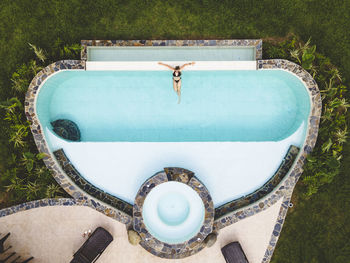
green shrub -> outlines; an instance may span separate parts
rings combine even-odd
[[[321,186],[331,182],[335,176],[339,174],[340,163],[343,156],[343,145],[346,141],[348,132],[346,120],[347,114],[347,108],[350,106],[344,96],[348,89],[343,85],[341,76],[337,68],[332,64],[328,58],[316,52],[316,45],[310,46],[310,40],[304,44],[295,36],[291,36],[285,40],[278,42],[271,42],[264,43],[264,58],[281,58],[291,60],[300,65],[311,74],[316,81],[322,96],[322,107],[323,107],[317,142],[313,152],[307,157],[307,161],[304,167],[304,172],[301,180],[305,188],[305,195],[308,197],[317,192]]]
[[[69,46],[63,45],[61,41],[57,39],[50,53],[48,53],[32,44],[28,44],[38,59],[33,59],[19,67],[12,75],[11,95],[14,97],[0,103],[0,111],[2,118],[2,137],[6,137],[8,140],[1,140],[2,146],[7,148],[6,167],[1,167],[0,178],[0,208],[28,201],[45,198],[46,197],[51,198],[64,196],[68,196],[56,182],[42,160],[46,155],[42,153],[38,153],[38,151],[30,131],[29,123],[25,118],[23,105],[24,95],[27,90],[31,80],[44,66],[44,62],[50,63],[60,59],[77,57],[80,53],[81,47],[77,44]]]

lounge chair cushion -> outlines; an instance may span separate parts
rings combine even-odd
[[[227,263],[249,263],[245,255],[239,242],[233,242],[228,244],[221,249],[223,255]]]

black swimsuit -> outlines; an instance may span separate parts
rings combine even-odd
[[[175,75],[175,70],[173,73],[173,76],[174,81],[178,83],[181,79],[181,73],[182,72],[178,71],[178,75]],[[179,79],[178,80],[174,79],[174,77],[179,77]]]

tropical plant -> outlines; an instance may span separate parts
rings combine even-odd
[[[26,199],[29,201],[35,199],[40,191],[42,186],[38,183],[35,181],[33,182],[28,182],[25,187],[24,189],[26,193]]]
[[[32,77],[36,75],[43,67],[40,65],[34,60],[30,60],[28,63],[24,64],[20,67],[12,74],[12,79],[11,77],[12,84],[11,89],[15,91],[16,94],[13,95],[22,95],[28,88],[29,82],[31,81]]]
[[[50,57],[54,60],[65,58],[74,59],[74,58],[78,59],[80,57],[80,53],[82,49],[82,47],[80,44],[74,43],[70,45],[65,44],[60,38],[58,38],[53,45],[50,55]]]
[[[346,127],[342,130],[340,130],[340,129],[336,131],[335,135],[336,139],[336,141],[338,144],[342,144],[346,142],[348,137],[347,134],[348,134],[347,129],[347,127]]]
[[[50,54],[30,43],[29,45],[36,55],[36,59],[31,59],[29,62],[22,65],[12,74],[12,82],[11,89],[13,97],[6,100],[0,103],[0,112],[2,117],[1,121],[5,122],[3,129],[7,138],[7,147],[11,154],[8,156],[5,169],[0,174],[0,192],[7,194],[6,204],[0,204],[0,207],[47,197],[51,198],[55,197],[68,196],[55,181],[51,175],[51,172],[47,169],[42,160],[47,155],[43,153],[38,153],[32,136],[30,132],[29,123],[23,114],[24,110],[23,104],[24,96],[30,82],[37,73],[44,67],[43,62],[48,60],[49,64],[53,59]],[[80,46],[75,44],[70,46],[62,46],[61,54],[80,51]]]
[[[342,158],[343,145],[347,139],[347,121],[346,116],[347,108],[350,106],[344,95],[347,90],[346,86],[342,82],[342,78],[338,69],[324,56],[316,52],[316,46],[311,44],[310,38],[305,44],[296,37],[292,35],[286,40],[279,42],[269,43],[265,49],[265,57],[274,57],[278,48],[285,51],[279,51],[280,54],[286,54],[283,58],[294,61],[299,64],[311,74],[317,82],[321,95],[323,107],[317,143],[313,151],[307,158],[307,162],[304,167],[304,171],[302,180],[305,190],[305,197],[308,197],[317,192],[320,187],[325,184],[330,183],[339,172],[340,162]]]
[[[47,198],[50,198],[62,196],[63,194],[62,188],[59,185],[55,184],[51,184],[47,186],[46,192],[45,194]]]
[[[30,43],[28,43],[29,45],[33,50],[36,56],[41,62],[45,62],[46,58],[46,56],[44,50],[40,48],[38,48],[34,45]]]

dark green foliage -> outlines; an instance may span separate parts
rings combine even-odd
[[[303,45],[296,36],[290,35],[288,38],[280,42],[276,42],[272,43],[267,41],[264,52],[264,57],[270,57],[274,58],[276,54],[283,58],[293,61],[301,65],[304,69],[308,70],[317,82],[319,88],[322,95],[322,104],[323,109],[317,143],[313,151],[307,158],[308,162],[304,166],[304,172],[302,178],[303,185],[305,189],[304,197],[308,197],[316,193],[321,186],[330,183],[339,172],[343,149],[343,143],[345,143],[347,138],[347,131],[346,118],[347,108],[350,106],[344,96],[346,89],[342,82],[342,79],[338,70],[326,57],[316,52],[316,45],[310,45],[310,39]]]
[[[43,68],[37,64],[36,60],[31,60],[30,62],[21,66],[13,73],[11,78],[12,84],[11,88],[14,93],[19,95],[23,95],[23,93],[27,91],[28,87],[28,82],[29,84],[32,78],[35,75]]]
[[[48,197],[53,198],[53,197],[68,196],[58,185],[53,178],[50,171],[47,169],[42,160],[46,157],[44,153],[38,153],[30,130],[29,123],[25,118],[23,105],[24,95],[32,78],[44,67],[39,64],[45,62],[47,58],[46,52],[32,44],[28,44],[37,57],[37,60],[32,59],[27,63],[20,66],[12,75],[12,83],[9,95],[16,96],[0,103],[1,121],[3,125],[1,128],[2,132],[0,138],[4,138],[1,143],[6,151],[1,152],[6,154],[3,158],[4,162],[0,168],[0,208],[6,206],[19,203]],[[49,55],[49,60],[58,54],[63,56],[68,54],[72,56],[80,51],[80,46],[76,44],[71,46],[65,46],[60,44],[54,47]]]
[[[312,154],[308,156],[308,161],[304,167],[302,178],[295,191],[293,201],[295,205],[288,215],[272,261],[274,263],[319,263],[323,262],[342,263],[349,263],[350,253],[350,228],[348,223],[350,219],[350,204],[348,196],[350,192],[350,179],[347,175],[350,168],[350,151],[349,144],[346,144],[343,151],[343,145],[347,138],[347,128],[349,121],[347,110],[348,104],[344,97],[347,88],[342,84],[342,80],[339,72],[324,55],[315,52],[316,47],[310,47],[309,42],[305,45],[300,45],[297,37],[291,37],[281,42],[268,43],[265,47],[264,57],[274,57],[277,53],[280,57],[292,60],[300,64],[312,74],[317,82],[322,95],[323,103],[323,109],[318,140]],[[304,63],[304,52],[314,55],[310,59],[310,63]],[[343,165],[341,169],[340,160]]]
[[[4,200],[0,203],[0,207],[7,206],[18,203],[48,197],[53,197],[62,195],[63,191],[59,188],[51,175],[50,171],[45,166],[42,160],[46,154],[38,153],[30,130],[29,125],[24,116],[24,110],[21,102],[16,98],[12,98],[0,104],[1,110],[1,115],[5,121],[4,134],[0,135],[8,138],[8,142],[5,147],[10,151],[7,157],[5,166],[1,168],[0,177],[0,197]]]

